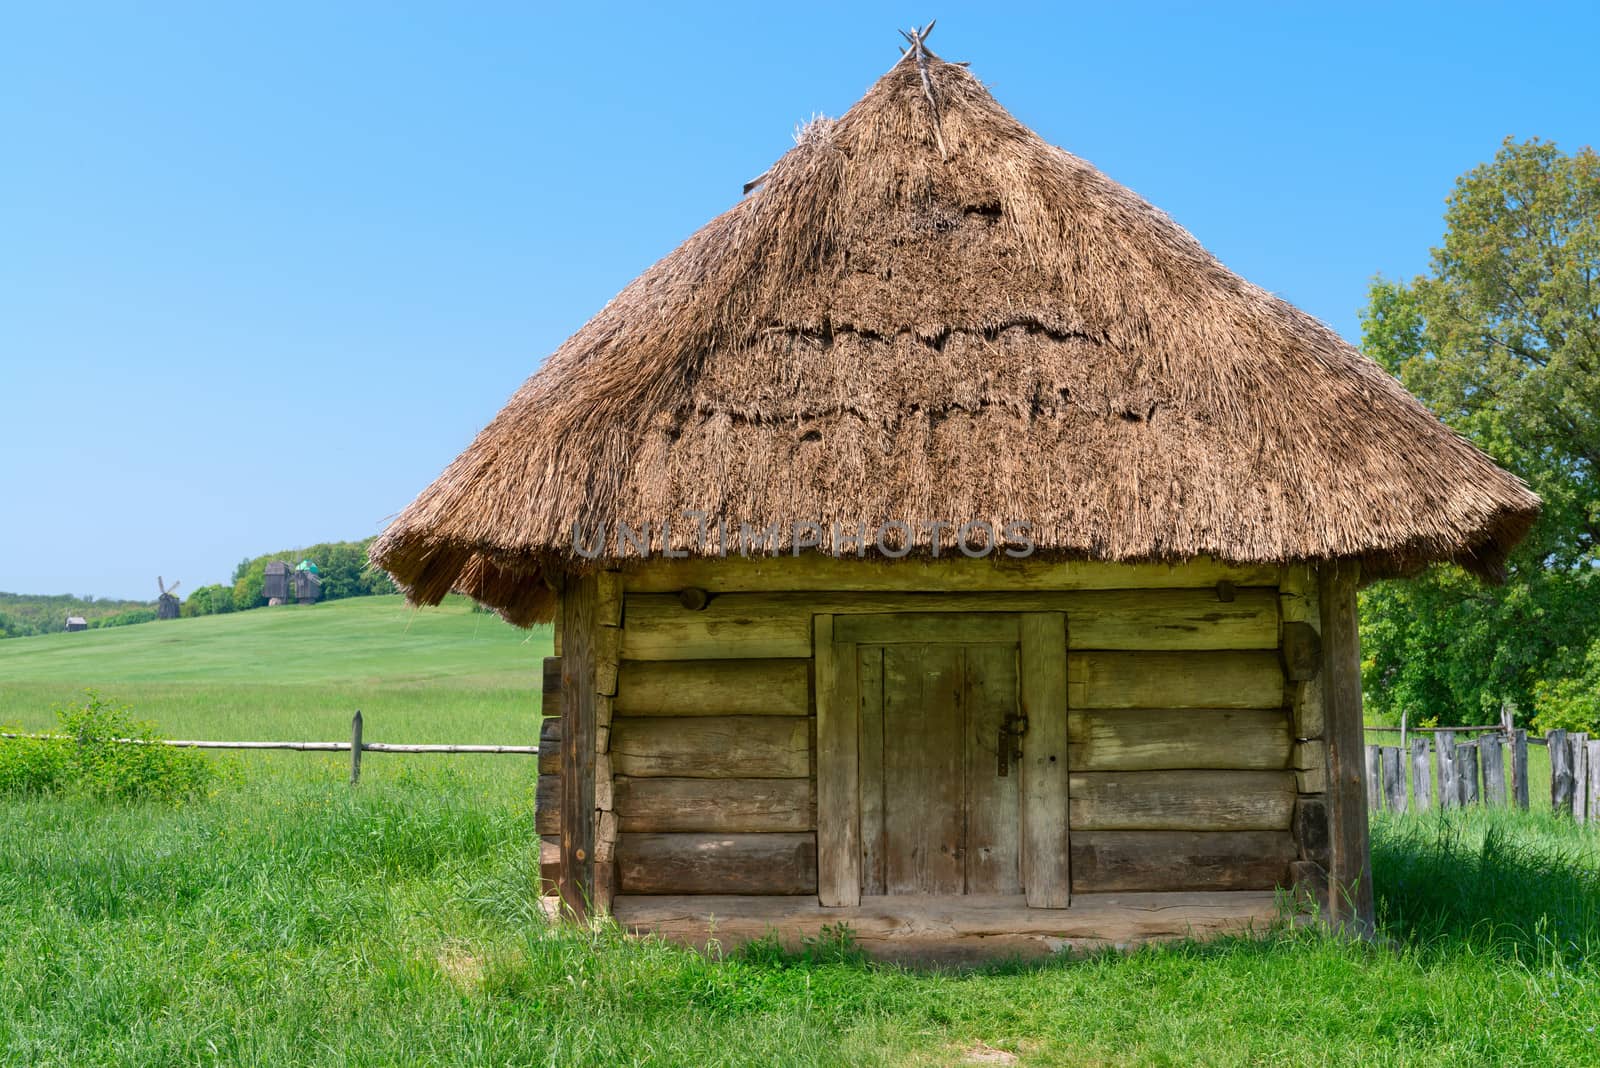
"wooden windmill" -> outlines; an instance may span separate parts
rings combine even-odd
[[[175,592],[180,584],[177,580],[169,588],[158,575],[158,587],[160,592],[157,605],[157,620],[175,619],[179,617],[180,611],[180,602]]]

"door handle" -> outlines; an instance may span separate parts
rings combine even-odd
[[[1021,740],[1028,728],[1027,716],[1013,714],[1004,718],[999,726],[997,747],[998,777],[1008,777],[1010,763],[1014,760],[1020,761],[1022,755]]]

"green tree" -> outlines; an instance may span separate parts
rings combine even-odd
[[[1443,419],[1529,483],[1545,500],[1543,515],[1525,543],[1511,557],[1504,587],[1482,588],[1454,568],[1440,567],[1409,583],[1378,583],[1362,596],[1366,681],[1372,705],[1388,715],[1436,716],[1457,723],[1497,715],[1502,700],[1513,700],[1525,716],[1558,703],[1571,717],[1573,685],[1600,657],[1600,459],[1600,157],[1589,147],[1567,155],[1550,142],[1506,140],[1493,160],[1461,176],[1447,201],[1444,243],[1433,251],[1429,272],[1408,283],[1376,279],[1363,320],[1363,346]]]

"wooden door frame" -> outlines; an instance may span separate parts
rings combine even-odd
[[[859,645],[901,641],[970,644],[986,641],[1017,642],[1021,714],[1029,719],[1019,770],[1019,868],[1028,906],[1059,909],[1070,905],[1068,806],[1067,624],[1064,612],[998,612],[952,615],[943,631],[929,613],[905,612],[845,615],[817,614],[812,618],[817,722],[817,839],[819,904],[828,907],[856,907],[861,900],[860,722]]]

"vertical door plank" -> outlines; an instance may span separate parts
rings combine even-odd
[[[884,647],[884,772],[885,893],[957,895],[964,891],[963,839],[964,755],[961,702],[963,650],[957,646],[896,645]]]
[[[1063,908],[1070,904],[1068,760],[1067,637],[1064,613],[1027,613],[1021,618],[1019,660],[1021,710],[1029,721],[1019,771],[1021,830],[1020,866],[1026,900],[1030,907]]]
[[[854,644],[834,642],[832,615],[817,615],[813,622],[817,713],[818,895],[821,906],[850,908],[859,904],[861,888],[858,697],[857,688],[858,653]]]
[[[859,763],[862,875],[862,894],[881,895],[885,893],[884,859],[883,784],[884,749],[883,716],[883,648],[879,646],[860,646],[858,652],[859,739]]]
[[[1012,767],[1006,777],[998,775],[999,737],[1003,722],[1017,711],[1017,647],[998,645],[973,645],[965,648],[963,703],[965,707],[966,781],[965,881],[967,894],[1020,894],[1022,890],[1018,860],[1019,836],[1018,769]]]

